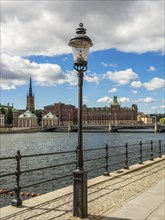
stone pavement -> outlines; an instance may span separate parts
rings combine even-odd
[[[163,209],[163,200],[165,195],[160,191],[157,191],[157,185],[160,189],[164,184],[163,180],[165,173],[165,157],[161,158],[158,158],[153,161],[146,161],[143,165],[139,164],[131,166],[128,170],[121,169],[121,170],[111,173],[109,177],[101,176],[88,181],[88,202],[89,216],[85,219],[119,220],[127,220],[131,219],[140,220],[148,219],[161,220],[161,218],[157,219],[157,218]],[[0,215],[2,220],[50,220],[54,219],[61,220],[75,220],[79,219],[72,216],[72,206],[73,200],[72,185],[59,190],[37,197],[24,201],[22,208],[17,208],[9,206],[5,207],[0,210]],[[159,216],[163,218],[163,215]],[[158,185],[154,184],[158,183]]]
[[[101,218],[101,220],[115,220],[120,219],[127,220],[125,219],[134,220],[143,220],[141,219],[150,220],[164,220],[165,218],[165,178],[164,178],[144,192],[132,199],[122,206],[116,210],[112,212],[107,214],[106,217]]]

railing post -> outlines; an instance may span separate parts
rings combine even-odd
[[[105,169],[104,176],[109,176],[108,165],[108,157],[109,159],[108,150],[108,144],[106,144],[105,149],[106,152],[105,157]]]
[[[140,141],[140,159],[139,164],[143,164],[142,153],[142,141]]]
[[[16,180],[15,195],[15,199],[12,200],[11,203],[12,206],[16,206],[17,207],[22,205],[22,200],[20,198],[20,188],[21,190],[20,184],[19,186],[21,172],[20,167],[20,162],[21,158],[20,149],[19,151],[18,149],[17,154],[15,157],[17,161],[17,165],[15,175],[16,173]]]
[[[163,157],[162,156],[161,147],[161,140],[159,140],[159,158]]]
[[[151,156],[150,160],[154,160],[153,155],[153,141],[151,139]]]
[[[125,153],[126,157],[125,161],[125,165],[124,169],[129,169],[128,162],[128,143],[126,141],[125,148]]]

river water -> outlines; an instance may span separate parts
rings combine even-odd
[[[43,132],[37,133],[8,134],[0,134],[1,147],[0,152],[2,157],[14,157],[18,149],[19,150],[24,157],[24,155],[67,151],[74,151],[77,146],[77,133]],[[105,147],[106,143],[107,144],[114,149],[109,151],[113,154],[124,152],[125,148],[124,148],[126,141],[128,145],[137,144],[133,147],[137,149],[137,158],[139,154],[139,141],[150,143],[151,140],[158,143],[158,141],[159,140],[165,141],[164,133],[146,133],[137,131],[133,133],[120,132],[112,133],[83,133],[83,145],[84,149]],[[21,170],[25,170],[57,164],[75,161],[76,156],[74,152],[73,154],[64,154],[49,156],[45,156],[33,158],[21,158]],[[21,176],[20,184],[23,186],[32,183],[38,182],[56,177],[62,175],[72,174],[72,171],[76,168],[74,164],[62,167],[54,168],[49,170],[45,170],[23,174]],[[54,181],[25,189],[24,190],[25,192],[44,193],[63,187],[72,183],[72,177]],[[1,169],[1,174],[10,173],[15,172],[16,166],[16,159],[11,159],[13,160],[0,161]],[[15,176],[1,178],[1,189],[13,189],[16,184]],[[89,152],[84,152],[84,158],[87,159],[97,157],[101,155],[105,156],[105,151],[93,151]],[[91,169],[95,167],[104,166],[105,164],[105,159],[99,161],[95,161],[85,164],[85,169]],[[7,195],[2,195],[0,202],[1,207],[10,204],[11,198]],[[105,170],[101,169],[89,172],[88,177],[89,178],[103,174]],[[121,160],[125,161],[125,154],[124,157],[118,157],[111,160],[112,164],[116,161]],[[110,171],[120,168],[122,167],[110,165]],[[158,145],[156,147],[155,153],[158,154]],[[113,148],[113,146],[123,146],[122,148],[118,147]],[[135,162],[137,161],[133,161],[129,164]],[[151,146],[145,146],[149,148]],[[26,199],[24,196],[22,199]],[[130,153],[130,157],[132,157]]]

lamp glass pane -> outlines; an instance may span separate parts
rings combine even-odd
[[[73,55],[74,62],[79,61],[87,61],[89,50],[89,48],[76,48],[72,47]]]
[[[85,41],[81,41],[83,40],[79,41],[78,40],[74,42],[72,42],[72,49],[74,62],[81,61],[87,61],[89,50],[90,46],[89,42]]]

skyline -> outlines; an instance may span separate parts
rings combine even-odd
[[[1,34],[2,38],[1,47],[1,104],[14,103],[14,107],[18,109],[26,109],[26,96],[28,92],[30,75],[32,77],[33,87],[33,92],[35,96],[35,109],[43,109],[44,106],[60,102],[77,106],[77,77],[73,67],[73,60],[70,47],[68,45],[69,40],[75,35],[75,30],[82,21],[87,30],[87,34],[92,40],[94,44],[90,52],[88,59],[88,69],[84,76],[83,97],[84,103],[89,107],[109,106],[113,100],[113,96],[117,96],[121,106],[131,107],[132,104],[137,104],[139,111],[146,113],[165,113],[164,88],[165,83],[164,76],[164,50],[165,46],[164,37],[164,15],[165,17],[164,1],[135,1],[89,1],[88,4],[84,1],[65,1],[66,7],[60,1],[36,2],[29,1],[25,2],[13,1],[1,2]]]

